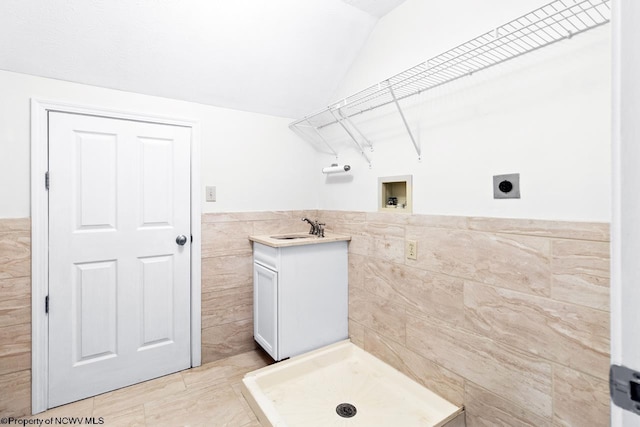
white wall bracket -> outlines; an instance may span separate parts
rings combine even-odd
[[[369,165],[371,165],[371,161],[365,152],[363,147],[354,136],[352,133],[343,122],[342,118],[337,117],[334,111],[330,110],[331,115],[333,116],[339,125],[340,125],[357,147],[361,154],[365,159]]]
[[[359,134],[371,151],[373,151],[373,146],[371,142],[350,119],[347,115],[346,117],[342,111],[343,110],[338,109],[338,112],[342,119],[345,121]]]
[[[418,160],[421,160],[421,152],[420,145],[416,141],[403,112],[398,101],[392,86],[389,84],[389,91],[391,95],[404,124],[406,130],[409,136],[418,156]]]
[[[304,139],[310,139],[316,142],[314,138],[302,132],[302,129],[310,129],[317,138],[322,144],[326,146],[330,153],[337,158],[338,154],[329,143],[323,136],[317,127],[313,126],[307,119],[307,124],[299,124],[295,126],[290,126],[290,129]]]

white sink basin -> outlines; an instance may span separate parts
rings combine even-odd
[[[294,234],[290,235],[280,235],[270,236],[271,238],[279,240],[287,240],[298,239],[315,238],[316,236],[311,235],[307,234],[305,235]]]

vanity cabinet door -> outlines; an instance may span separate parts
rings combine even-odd
[[[277,322],[278,273],[255,262],[254,265],[254,338],[274,360],[278,360],[278,333]]]

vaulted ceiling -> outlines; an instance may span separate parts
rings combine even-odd
[[[46,0],[1,0],[0,5],[0,69],[110,88],[286,117],[298,117],[323,107],[333,100],[333,95],[379,18],[405,0]]]

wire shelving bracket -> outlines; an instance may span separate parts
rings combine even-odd
[[[610,0],[555,0],[550,3],[466,42],[377,84],[363,90],[317,112],[291,123],[289,127],[301,136],[315,142],[315,137],[337,156],[336,152],[322,135],[323,129],[338,124],[371,166],[370,160],[363,147],[349,127],[359,135],[365,146],[374,149],[371,143],[353,122],[352,117],[394,103],[419,158],[421,154],[420,146],[414,137],[399,102],[413,96],[560,41],[610,22]],[[313,137],[301,128],[314,128]]]

